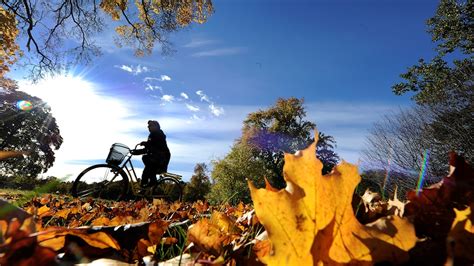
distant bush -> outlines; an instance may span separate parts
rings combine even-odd
[[[33,190],[44,193],[53,193],[68,194],[72,186],[72,182],[64,182],[60,179],[55,177],[50,177],[42,179],[33,178],[24,176],[16,175],[18,176],[0,176],[0,188],[10,189],[25,190]]]
[[[204,200],[206,196],[209,192],[211,188],[211,184],[210,179],[208,173],[207,165],[204,163],[199,163],[195,165],[193,177],[192,175],[190,182],[185,185],[183,195],[183,200],[189,202],[194,202],[198,200]]]

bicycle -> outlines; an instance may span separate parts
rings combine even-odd
[[[142,191],[138,188],[140,183],[131,160],[132,156],[132,150],[124,144],[114,143],[111,148],[106,160],[106,164],[97,164],[89,167],[82,171],[74,181],[71,191],[72,196],[80,198],[92,197],[115,200],[123,200],[130,196],[134,196],[152,198],[161,198],[167,201],[182,200],[183,183],[180,175],[169,173],[164,173],[157,175],[157,183],[150,187],[146,188]],[[135,151],[140,144],[137,144],[134,149]]]

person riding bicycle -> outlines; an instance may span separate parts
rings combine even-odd
[[[157,121],[153,120],[148,120],[148,128],[150,133],[147,140],[140,143],[142,145],[146,148],[134,150],[132,152],[133,155],[140,155],[145,154],[142,158],[142,160],[145,165],[145,167],[142,174],[141,187],[152,186],[156,184],[157,180],[156,175],[159,174],[166,173],[170,159],[171,155],[166,140],[166,136],[162,130],[161,131],[160,125]]]

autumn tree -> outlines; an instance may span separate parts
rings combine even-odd
[[[292,98],[285,99],[279,98],[275,105],[265,110],[261,110],[249,114],[244,122],[242,137],[240,141],[251,148],[254,156],[261,159],[265,164],[266,169],[270,171],[272,175],[268,176],[273,186],[280,188],[285,187],[282,171],[284,162],[283,157],[285,152],[292,153],[305,148],[314,141],[313,135],[316,125],[312,122],[305,120],[306,113],[302,99]],[[319,136],[317,156],[324,164],[323,174],[328,173],[337,162],[339,158],[333,150],[335,142],[333,137],[320,132]]]
[[[243,124],[242,135],[233,146],[229,154],[220,160],[214,161],[213,166],[212,177],[215,182],[211,191],[211,196],[221,200],[232,197],[238,200],[250,201],[250,196],[246,179],[256,180],[258,185],[262,185],[265,176],[274,187],[281,188],[286,186],[283,176],[284,152],[292,153],[305,148],[314,141],[313,137],[315,124],[309,121],[305,120],[306,112],[304,108],[302,99],[290,98],[288,99],[278,99],[275,105],[265,110],[260,110],[249,114]],[[333,151],[334,139],[320,132],[319,137],[317,155],[324,165],[323,173],[328,173],[338,161],[338,155]]]
[[[429,120],[427,125],[432,131],[431,140],[433,145],[442,145],[445,159],[447,155],[447,151],[452,150],[464,155],[471,162],[474,157],[473,149],[474,145],[472,135],[473,129],[474,95],[473,79],[474,73],[473,63],[474,41],[474,2],[470,0],[441,0],[434,16],[427,21],[428,31],[437,45],[436,49],[437,55],[430,61],[421,58],[418,64],[410,67],[406,73],[400,75],[405,80],[391,87],[398,96],[409,92],[414,92],[413,98],[417,104],[425,108],[426,112],[419,115],[428,116],[425,120]]]
[[[211,186],[210,178],[209,177],[207,165],[204,163],[198,163],[194,168],[194,173],[189,183],[185,185],[183,196],[183,200],[190,202],[194,202],[198,200],[204,200],[207,193],[209,193]]]
[[[434,177],[445,176],[447,167],[446,163],[449,150],[453,150],[461,154],[471,162],[474,158],[474,154],[472,148],[474,144],[472,115],[474,111],[473,98],[473,69],[472,54],[474,50],[473,41],[473,14],[474,6],[472,1],[442,0],[437,8],[436,15],[428,20],[428,32],[432,35],[432,40],[437,43],[437,54],[430,62],[420,58],[419,64],[409,68],[407,72],[400,76],[405,80],[393,86],[393,91],[398,95],[414,91],[413,99],[417,102],[417,106],[383,118],[383,120],[375,124],[368,138],[368,144],[364,154],[366,160],[375,164],[387,166],[389,161],[407,171],[420,172],[422,165],[424,150],[429,151],[428,174]]]
[[[61,145],[63,140],[55,119],[51,114],[50,107],[40,99],[19,91],[15,82],[4,78],[0,78],[0,150],[15,150],[28,152],[28,156],[0,161],[0,176],[15,175],[21,175],[31,177],[35,177],[40,173],[45,171],[52,166],[55,159],[55,152]],[[27,108],[21,109],[19,105],[20,101],[28,101],[31,105],[31,109]]]
[[[227,202],[233,204],[237,204],[241,201],[247,203],[251,202],[250,192],[248,188],[247,179],[250,180],[260,187],[264,185],[264,178],[270,174],[261,158],[254,156],[251,147],[242,143],[243,142],[236,141],[232,147],[230,152],[223,158],[218,160],[213,161],[213,169],[211,173],[212,180],[213,182],[210,193],[207,195],[207,199],[214,204],[219,204]]]
[[[189,26],[192,22],[204,23],[213,11],[213,6],[211,0],[143,0],[139,1],[117,0],[67,0],[49,1],[43,0],[33,1],[11,0],[0,0],[0,73],[0,77],[9,71],[11,65],[18,60],[21,54],[20,46],[26,49],[28,56],[23,62],[32,67],[32,77],[36,79],[42,77],[47,73],[54,73],[61,70],[70,65],[89,61],[91,57],[101,54],[95,38],[97,34],[107,29],[108,24],[116,25],[115,30],[117,34],[116,43],[120,46],[124,45],[134,48],[137,57],[151,53],[156,42],[160,44],[162,52],[169,54],[172,50],[167,34]]]

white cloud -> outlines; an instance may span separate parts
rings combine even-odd
[[[160,86],[155,86],[148,84],[147,85],[145,88],[145,90],[149,91],[153,91],[157,90],[162,91],[162,87]]]
[[[210,109],[212,114],[218,117],[219,116],[223,114],[224,114],[224,109],[221,107],[215,106],[213,103],[209,105],[209,109]]]
[[[183,45],[183,47],[190,48],[195,48],[200,47],[211,44],[215,43],[218,41],[207,39],[192,39],[191,42],[187,43],[188,44]]]
[[[220,107],[218,106],[212,101],[210,99],[202,90],[199,90],[195,92],[200,98],[200,100],[205,102],[209,103],[209,108],[212,114],[217,117],[225,113],[223,107]]]
[[[145,77],[143,81],[145,82],[156,81],[171,81],[171,77],[167,75],[161,75],[160,78],[150,77]]]
[[[132,73],[133,71],[133,69],[131,67],[124,65],[120,66],[119,67],[119,68],[127,72],[128,72]]]
[[[186,103],[185,106],[186,104],[187,109],[193,112],[197,112],[201,109],[197,106],[194,106],[190,104]]]
[[[139,65],[135,67],[133,65],[127,66],[129,65],[124,65],[118,66],[120,65],[116,65],[114,66],[122,70],[130,73],[134,75],[136,75],[147,72],[150,70],[145,66],[141,67],[143,66]]]
[[[166,75],[161,75],[160,79],[161,77],[161,81],[170,81],[171,79],[171,77]]]
[[[175,98],[174,97],[173,95],[164,95],[160,98],[164,101],[167,102],[173,102]]]
[[[180,96],[185,99],[189,99],[189,97],[186,93],[182,92],[181,91]]]
[[[198,90],[197,92],[196,90],[196,93],[199,97],[200,95],[200,100],[203,101],[210,103],[211,103],[211,102],[208,96],[205,94],[204,93],[202,90]]]
[[[222,56],[239,54],[245,50],[241,47],[232,47],[230,48],[223,48],[210,50],[198,52],[191,55],[194,57],[203,57]]]

